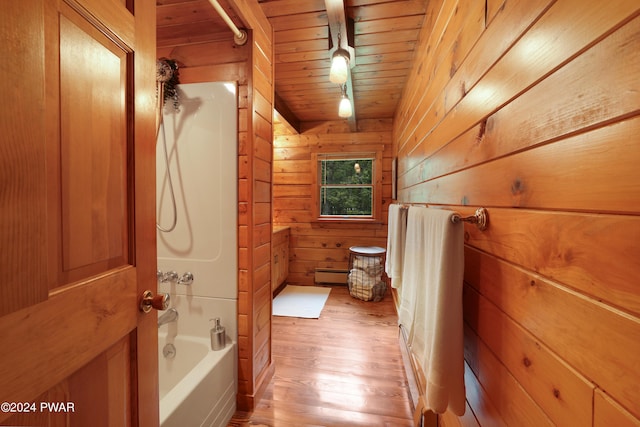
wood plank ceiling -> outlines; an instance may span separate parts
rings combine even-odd
[[[172,53],[182,47],[196,45],[200,43],[222,40],[228,40],[233,37],[231,31],[225,24],[208,0],[156,0],[157,47],[159,52]],[[237,26],[242,27],[241,21],[224,0],[220,4],[227,12],[232,20]],[[176,59],[180,62],[180,58],[169,57]]]
[[[392,118],[394,114],[412,64],[417,38],[425,17],[427,0],[343,0],[347,21],[352,20],[353,26],[348,29],[349,45],[355,49],[355,65],[350,69],[355,117],[351,120]],[[339,120],[338,107],[342,87],[329,81],[331,46],[326,3],[335,0],[257,0],[274,28],[275,48],[275,78],[276,106],[290,122],[315,122]],[[208,0],[158,0],[158,44],[160,48],[170,38],[180,37],[192,44],[225,29],[212,26],[221,24]],[[236,24],[242,26],[234,15],[229,13]]]

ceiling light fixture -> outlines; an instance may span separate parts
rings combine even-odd
[[[332,83],[338,84],[342,84],[346,82],[348,77],[349,65],[350,57],[349,52],[339,47],[333,54],[332,59],[329,78]]]
[[[353,112],[351,102],[347,95],[346,90],[346,84],[342,88],[342,96],[340,101],[338,113],[339,117],[343,118],[347,118],[352,116]]]
[[[350,53],[341,46],[341,37],[339,33],[337,37],[338,42],[336,51],[333,53],[332,58],[329,78],[332,83],[339,84],[343,84],[347,82],[350,63]]]

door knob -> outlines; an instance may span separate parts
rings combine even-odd
[[[153,307],[155,310],[165,310],[169,307],[170,303],[170,295],[167,293],[162,294],[154,295],[152,291],[148,290],[143,293],[140,303],[140,310],[145,313],[149,313]]]

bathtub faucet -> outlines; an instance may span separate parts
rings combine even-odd
[[[169,308],[166,312],[159,316],[158,321],[158,327],[168,323],[177,321],[178,317],[178,311],[174,308]]]

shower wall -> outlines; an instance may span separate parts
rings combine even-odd
[[[237,340],[237,90],[236,83],[212,82],[179,85],[180,100],[178,112],[169,101],[164,110],[164,136],[161,130],[156,149],[157,167],[157,221],[164,229],[171,225],[174,213],[170,193],[170,184],[164,155],[163,136],[166,138],[171,176],[176,200],[177,224],[173,231],[166,233],[158,231],[157,244],[158,269],[163,272],[176,271],[179,277],[190,271],[194,277],[193,284],[185,285],[170,281],[159,285],[159,291],[170,293],[182,319],[187,315],[192,319],[199,316],[198,327],[206,337],[209,329],[208,318],[220,316],[230,338]]]

